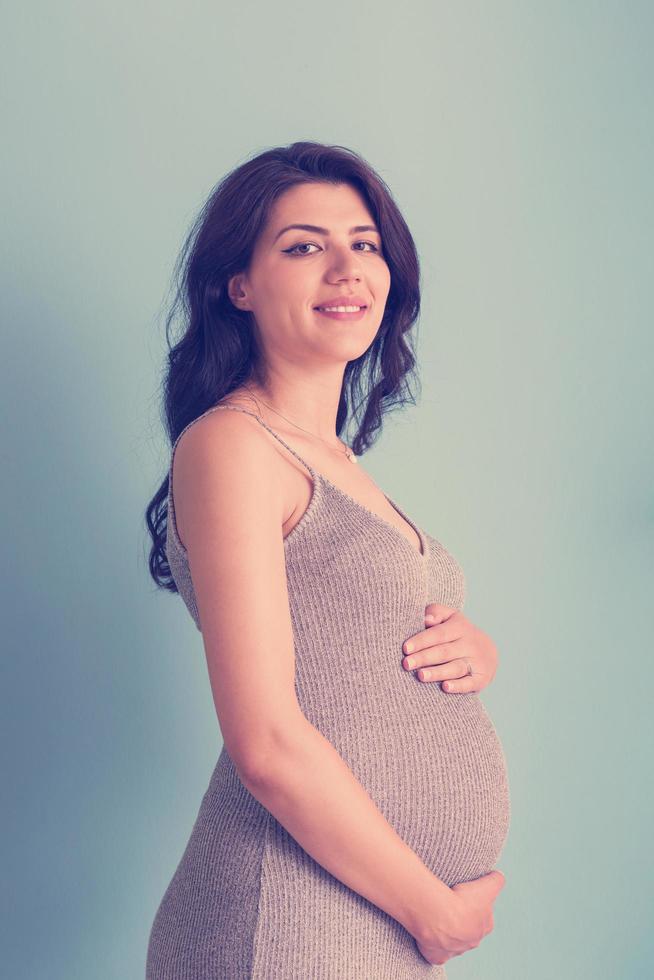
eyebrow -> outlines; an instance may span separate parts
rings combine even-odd
[[[314,232],[320,234],[328,236],[329,230],[322,227],[309,224],[291,224],[281,229],[274,238],[273,245],[284,232],[292,229],[296,229]],[[366,231],[372,231],[381,234],[375,225],[358,225],[350,229],[349,233],[350,235]]]

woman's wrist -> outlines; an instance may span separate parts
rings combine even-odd
[[[425,869],[425,877],[412,892],[411,897],[403,911],[400,920],[409,933],[419,942],[426,942],[431,939],[438,925],[439,919],[445,915],[453,898],[453,892],[443,881]]]

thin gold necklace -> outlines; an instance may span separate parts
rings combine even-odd
[[[263,399],[258,398],[263,404],[286,421],[312,436],[319,439],[332,451],[340,452],[345,455],[348,460],[353,463],[357,463],[357,458],[348,446],[344,450],[331,446],[322,438],[310,432],[284,416],[271,406],[266,403]],[[243,387],[250,392],[257,402],[257,397],[245,383]]]

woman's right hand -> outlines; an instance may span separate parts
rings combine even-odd
[[[430,928],[429,935],[416,940],[418,948],[427,961],[432,964],[443,964],[449,959],[479,945],[481,941],[493,928],[493,903],[505,882],[505,878],[501,871],[494,870],[480,878],[452,886],[450,890],[452,894],[451,898],[441,907],[434,923]]]

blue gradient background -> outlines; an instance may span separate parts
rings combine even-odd
[[[2,81],[3,552],[3,880],[0,934],[4,975],[15,980],[137,980],[143,976],[147,938],[155,910],[183,851],[221,744],[201,641],[179,598],[157,591],[149,578],[143,512],[169,461],[159,417],[158,385],[165,358],[163,315],[172,266],[190,222],[218,178],[252,154],[299,138],[341,143],[361,152],[388,182],[416,238],[423,268],[423,310],[418,329],[422,390],[417,406],[387,421],[383,438],[363,462],[375,479],[463,563],[468,583],[467,616],[494,638],[501,655],[496,681],[481,694],[507,751],[512,793],[512,827],[499,866],[508,881],[495,906],[495,931],[476,949],[447,963],[450,980],[636,980],[652,975],[651,905],[653,804],[651,739],[652,479],[652,193],[652,5],[643,3],[330,3],[60,3],[5,7],[0,45]]]

